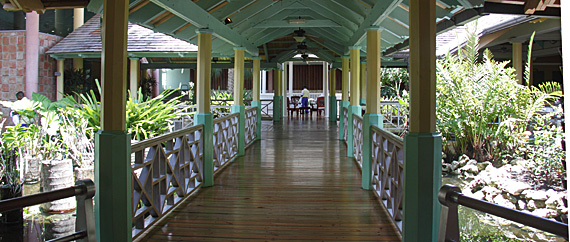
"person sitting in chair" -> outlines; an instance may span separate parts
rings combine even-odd
[[[307,112],[307,114],[310,110],[308,108],[308,101],[310,92],[309,91],[306,86],[304,86],[302,91],[301,108],[301,113]]]

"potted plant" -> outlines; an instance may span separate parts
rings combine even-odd
[[[22,175],[19,163],[16,158],[17,154],[14,143],[6,140],[5,133],[0,133],[0,200],[3,200],[22,196]],[[17,209],[2,213],[0,220],[0,224],[21,224],[23,221],[23,209]],[[0,123],[0,127],[3,127],[4,121]]]

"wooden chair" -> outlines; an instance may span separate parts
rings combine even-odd
[[[299,102],[291,102],[289,97],[287,97],[287,110],[290,114],[291,117],[293,114],[293,112],[297,112],[297,115],[299,115],[299,110],[297,106],[298,105],[297,103]],[[294,100],[295,97],[290,98]]]
[[[317,115],[321,115],[321,111],[324,116],[325,110],[325,97],[318,97],[316,102],[317,106],[313,110],[317,112]]]

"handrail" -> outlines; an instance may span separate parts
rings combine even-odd
[[[164,134],[148,139],[141,141],[134,141],[131,145],[131,152],[133,152],[138,151],[150,146],[162,143],[165,140],[174,138],[186,133],[190,133],[194,131],[199,130],[203,128],[203,124],[198,124],[187,128],[172,132]]]
[[[353,156],[360,168],[362,168],[362,161],[363,141],[364,137],[363,132],[363,119],[360,115],[356,114],[352,114],[353,120]]]
[[[371,128],[372,131],[375,132],[381,133],[386,139],[395,144],[399,146],[403,147],[403,139],[400,137],[379,127],[375,125],[372,125]]]
[[[451,241],[459,242],[458,209],[456,208],[460,205],[500,217],[557,235],[568,239],[568,225],[560,222],[547,219],[484,201],[473,198],[463,195],[458,187],[447,184],[442,186],[438,194],[438,199],[442,206],[441,216],[438,241],[442,242]]]
[[[76,233],[64,237],[51,240],[49,242],[71,241],[76,240],[82,242],[92,242],[96,241],[96,236],[93,205],[92,199],[96,193],[95,185],[92,180],[88,179],[76,181],[76,186],[36,194],[15,198],[0,201],[0,212],[4,212],[12,210],[44,203],[74,196],[76,197],[77,205],[76,216]]]
[[[228,120],[232,118],[240,116],[239,115],[239,113],[234,113],[229,115],[228,115],[218,118],[214,120],[213,121],[214,124],[223,122],[224,121]]]

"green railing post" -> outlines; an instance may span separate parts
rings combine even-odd
[[[329,121],[332,122],[336,122],[337,120],[337,112],[338,114],[337,107],[337,101],[336,96],[329,96]]]
[[[372,144],[372,135],[371,126],[375,125],[379,127],[379,128],[383,128],[383,118],[382,114],[376,113],[371,114],[367,113],[363,116],[363,136],[362,159],[362,188],[366,190],[372,190],[372,167],[371,162],[372,156],[372,152],[371,148]]]
[[[204,125],[202,136],[203,146],[202,144],[203,160],[203,180],[202,187],[209,187],[214,185],[214,178],[213,155],[213,117],[211,113],[195,113],[194,119],[195,125],[202,124]]]

